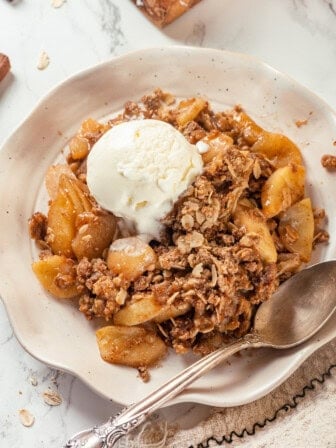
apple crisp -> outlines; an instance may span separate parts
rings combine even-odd
[[[159,27],[163,27],[167,25],[175,20],[183,14],[189,10],[196,4],[201,0],[132,0],[135,4],[155,25]]]
[[[323,210],[313,209],[311,201],[305,194],[305,172],[301,152],[294,143],[283,135],[269,132],[257,125],[240,107],[224,112],[214,112],[206,99],[194,98],[178,101],[170,94],[157,89],[137,102],[127,102],[123,112],[104,124],[87,119],[70,143],[67,164],[50,167],[45,178],[50,198],[48,217],[37,211],[30,220],[30,234],[38,243],[41,250],[40,260],[33,263],[33,269],[41,283],[50,293],[59,298],[76,298],[79,310],[89,319],[104,318],[108,324],[97,331],[97,338],[101,356],[109,362],[142,368],[156,363],[166,353],[166,347],[172,347],[178,354],[191,350],[204,356],[233,338],[239,338],[250,330],[257,305],[270,298],[281,282],[293,275],[310,259],[314,244],[328,240],[328,234],[321,228],[324,215]],[[99,207],[86,185],[86,161],[92,147],[108,129],[125,121],[149,118],[170,123],[198,148],[204,163],[203,171],[179,198],[172,209],[162,220],[163,230],[159,240],[145,242],[130,229],[126,229],[121,219]]]

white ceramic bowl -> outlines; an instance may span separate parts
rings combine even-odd
[[[43,362],[74,374],[100,394],[119,403],[128,404],[141,398],[192,362],[193,356],[178,356],[172,353],[162,363],[160,367],[151,371],[151,381],[145,385],[138,377],[134,369],[110,365],[101,360],[96,343],[93,326],[72,306],[49,296],[41,287],[32,272],[31,263],[37,252],[28,236],[27,221],[34,211],[47,208],[43,190],[43,180],[47,167],[59,157],[60,151],[85,117],[100,118],[120,110],[128,99],[138,100],[145,93],[159,87],[181,97],[204,95],[216,108],[241,104],[256,121],[268,129],[284,133],[296,142],[301,149],[307,166],[308,190],[315,204],[326,209],[329,216],[328,230],[332,236],[329,244],[318,248],[312,261],[335,258],[335,222],[333,218],[336,208],[334,191],[335,177],[322,168],[320,160],[322,154],[335,152],[336,126],[335,114],[323,101],[291,79],[259,61],[247,56],[209,49],[176,47],[142,50],[116,58],[73,76],[57,87],[38,104],[34,110],[7,141],[0,154],[1,175],[0,180],[0,285],[1,295],[17,337],[26,350]],[[195,402],[220,406],[233,406],[249,402],[263,396],[282,382],[313,352],[336,335],[336,315],[317,336],[300,347],[286,351],[260,350],[231,359],[229,364],[222,365],[195,383],[173,402]],[[307,125],[298,128],[294,121],[307,119]]]

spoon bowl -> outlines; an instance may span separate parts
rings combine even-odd
[[[104,424],[79,433],[69,440],[64,448],[76,448],[82,446],[89,448],[109,448],[114,446],[117,440],[139,425],[152,413],[172,398],[177,395],[197,379],[235,353],[246,348],[271,347],[279,349],[291,348],[304,342],[315,334],[322,327],[335,311],[336,305],[336,260],[333,260],[314,265],[302,271],[283,283],[271,299],[259,306],[255,316],[253,330],[242,338],[205,356],[164,384],[141,401],[130,406],[116,416],[111,418]]]
[[[308,339],[320,329],[333,313],[336,307],[336,261],[332,260],[314,265],[301,271],[282,284],[270,300],[261,304],[257,311],[254,321],[253,335],[265,345],[277,348],[290,348],[302,343]]]

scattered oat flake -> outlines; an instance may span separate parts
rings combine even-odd
[[[61,404],[62,403],[62,399],[58,392],[48,389],[43,394],[43,398],[45,403],[51,406],[57,406]]]
[[[336,146],[336,139],[333,143],[334,146]]]
[[[35,418],[28,410],[24,409],[20,409],[19,412],[19,417],[21,422],[23,426],[27,427],[31,427],[34,423],[35,422]]]
[[[47,68],[50,62],[50,59],[48,55],[44,50],[40,55],[39,60],[37,66],[37,67],[39,70],[43,70]]]
[[[37,377],[31,376],[29,379],[30,384],[35,387],[36,386],[38,385],[38,382],[36,378]]]
[[[51,2],[51,6],[56,9],[62,7],[66,1],[67,0],[52,0]]]

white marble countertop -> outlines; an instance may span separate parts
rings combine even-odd
[[[0,84],[0,142],[4,140],[30,111],[41,97],[56,84],[77,71],[133,49],[170,44],[183,44],[218,48],[247,53],[257,56],[276,68],[288,74],[319,95],[336,109],[336,0],[204,0],[191,11],[163,30],[158,30],[138,12],[130,0],[67,0],[60,9],[51,7],[51,0],[23,0],[12,3],[0,0],[0,52],[10,55],[13,73]],[[54,371],[35,360],[22,349],[14,337],[4,308],[0,305],[0,448],[61,447],[67,437],[74,432],[102,421],[120,407],[97,396],[78,380],[67,374]],[[175,420],[186,426],[208,414],[210,410],[205,406],[180,405],[165,411],[170,421]],[[272,446],[263,444],[270,436],[273,427],[269,425],[254,436],[238,443],[251,447]],[[49,387],[59,391],[64,401],[60,406],[50,407],[44,403],[41,394]],[[19,423],[18,411],[25,407],[36,417],[33,427],[26,428]],[[43,71],[36,70],[39,56],[43,50],[50,56],[50,65]],[[290,433],[287,426],[282,441],[277,446],[289,446]],[[303,438],[310,432],[318,435],[319,428],[312,423]],[[316,396],[315,406],[321,405],[323,397]],[[334,415],[330,412],[330,425],[334,424]],[[37,380],[37,385],[30,384],[33,377]]]

